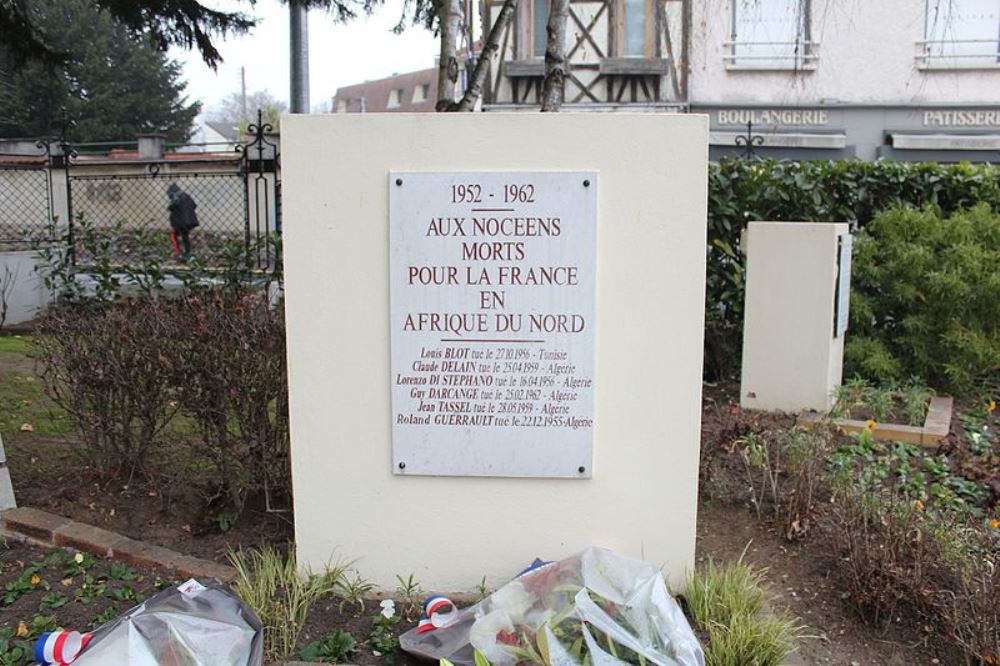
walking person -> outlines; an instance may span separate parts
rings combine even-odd
[[[170,214],[171,240],[174,252],[174,258],[182,262],[188,259],[191,253],[190,233],[199,223],[196,212],[197,205],[189,194],[180,189],[178,185],[174,183],[168,187],[167,192],[169,199],[168,209]]]

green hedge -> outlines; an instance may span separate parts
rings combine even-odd
[[[864,228],[879,212],[896,207],[924,208],[929,205],[944,215],[982,203],[995,212],[1000,211],[1000,168],[986,165],[852,161],[826,162],[796,162],[769,160],[724,160],[709,167],[707,304],[706,317],[705,374],[709,380],[737,376],[740,364],[743,313],[744,281],[743,259],[739,244],[741,229],[750,220],[856,221]]]
[[[898,381],[914,375],[936,387],[962,394],[1000,375],[1000,217],[984,205],[943,218],[931,210],[897,209],[880,213],[858,236],[854,260],[851,323],[845,355],[845,363],[853,371],[873,379]]]

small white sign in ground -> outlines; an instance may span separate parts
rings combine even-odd
[[[389,177],[391,322],[391,373],[394,467],[396,474],[558,477],[590,477],[593,435],[594,301],[596,237],[596,174],[592,172],[475,172],[393,173]]]

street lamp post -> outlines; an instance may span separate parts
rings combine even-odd
[[[310,113],[309,93],[308,9],[297,0],[289,0],[290,26],[290,113]]]

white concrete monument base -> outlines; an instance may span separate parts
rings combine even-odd
[[[793,222],[750,222],[747,229],[744,249],[747,259],[740,405],[746,408],[792,412],[805,410],[828,411],[833,405],[835,388],[841,384],[844,346],[844,331],[838,331],[835,314],[841,314],[841,325],[846,328],[850,265],[845,266],[846,292],[837,312],[838,280],[838,244],[842,236],[848,236],[849,226],[841,223]]]
[[[471,592],[484,576],[491,587],[504,582],[537,557],[555,560],[594,544],[662,566],[673,585],[680,585],[694,563],[701,391],[706,223],[707,120],[703,116],[652,114],[487,114],[290,115],[282,118],[284,250],[296,546],[301,566],[316,568],[336,559],[355,559],[358,571],[384,589],[395,588],[397,576],[413,573],[427,591]],[[399,367],[414,351],[438,344],[485,349],[444,335],[412,347],[403,324],[407,309],[452,307],[457,303],[468,310],[523,309],[563,306],[583,316],[566,318],[563,333],[540,333],[521,345],[562,345],[582,359],[571,372],[591,371],[583,360],[593,358],[591,394],[580,393],[572,409],[593,415],[588,435],[565,442],[567,454],[548,455],[545,436],[526,449],[512,421],[493,422],[506,436],[491,432],[490,447],[509,446],[518,461],[472,456],[463,447],[481,445],[483,427],[447,417],[450,430],[421,429],[408,391],[399,391]],[[460,263],[461,245],[433,214],[477,215],[462,206],[506,206],[502,198],[517,198],[508,215],[564,215],[562,236],[519,238],[524,251],[472,262],[493,274],[532,260],[579,266],[568,288],[487,295],[469,284],[415,287],[406,268],[427,258]],[[482,189],[434,190],[459,171],[464,181],[489,172],[504,172],[505,180],[483,176]],[[391,187],[427,187],[426,197],[398,199],[390,211]],[[393,428],[409,459],[427,454],[419,467],[394,457]],[[536,174],[537,190],[500,188],[499,182],[527,183]],[[569,189],[590,186],[596,210]],[[557,209],[565,191],[578,208]],[[546,429],[559,421],[520,421]],[[561,172],[562,176],[546,180],[539,172]],[[490,411],[489,399],[471,408]],[[478,332],[486,343],[498,332]],[[424,179],[411,176],[420,172],[438,174]]]

